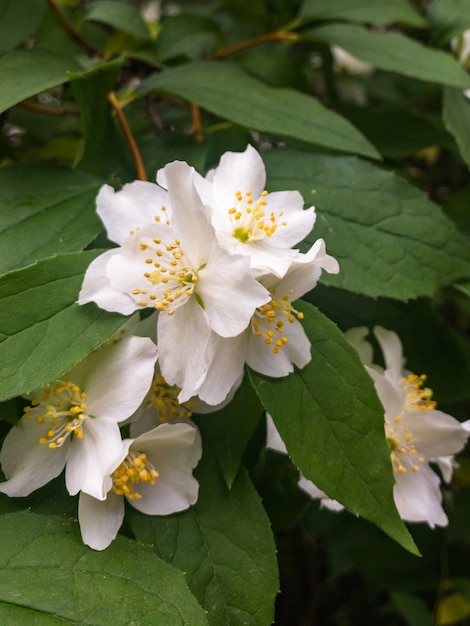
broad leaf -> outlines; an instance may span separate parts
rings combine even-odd
[[[318,19],[337,19],[384,25],[395,22],[403,22],[415,26],[426,26],[425,20],[412,6],[408,0],[376,0],[372,3],[368,0],[305,0],[299,16],[305,20]]]
[[[183,55],[191,57],[207,52],[212,52],[221,40],[221,34],[216,23],[211,19],[207,17],[194,15],[177,15],[167,19],[163,24],[157,40],[157,52],[160,60],[165,61]]]
[[[187,587],[182,573],[156,557],[150,550],[132,541],[120,537],[104,552],[94,552],[82,544],[76,524],[61,517],[37,515],[25,512],[0,515],[0,531],[2,538],[0,546],[0,620],[3,624],[52,626],[61,623],[88,624],[92,626],[126,626],[130,624],[160,624],[188,626],[206,626],[207,622],[204,613]]]
[[[297,189],[303,194],[307,206],[314,204],[317,210],[316,226],[305,242],[310,244],[320,236],[326,240],[328,252],[338,259],[341,269],[338,275],[322,274],[322,282],[373,297],[383,296],[405,300],[424,295],[431,295],[439,288],[468,275],[470,271],[470,252],[466,241],[438,206],[431,202],[425,194],[394,173],[353,157],[338,157],[277,149],[263,155],[268,171],[268,190]]]
[[[31,50],[18,50],[11,52],[0,58],[0,113],[27,98],[68,81],[67,70],[79,71],[80,67],[74,59],[65,55],[60,56],[45,50],[33,49]]]
[[[97,0],[86,7],[84,19],[91,21],[97,21],[112,27],[139,39],[146,40],[151,39],[150,33],[145,22],[140,13],[136,8],[128,4],[117,2],[110,0]]]
[[[392,494],[393,480],[389,449],[385,441],[383,408],[377,397],[372,380],[365,370],[356,351],[351,347],[337,327],[310,304],[298,302],[298,308],[306,315],[303,324],[312,345],[312,360],[303,368],[281,379],[271,379],[250,371],[252,382],[266,410],[271,414],[290,455],[301,472],[332,498],[338,500],[354,513],[369,519],[410,551],[415,551],[415,546],[395,508]]]
[[[87,246],[103,229],[95,210],[95,198],[100,186],[100,181],[81,172],[53,167],[16,165],[0,169],[0,274],[15,268],[27,265],[41,258],[48,257],[56,253],[73,252],[78,251]]]
[[[34,33],[39,24],[44,11],[46,7],[46,3],[40,0],[22,0],[22,3],[17,0],[3,0],[0,4],[0,55],[11,50],[23,42]]]
[[[333,24],[319,27],[309,31],[304,36],[333,45],[340,46],[359,59],[370,63],[380,69],[394,72],[420,80],[464,88],[470,88],[470,78],[465,71],[451,55],[442,51],[430,48],[398,32],[375,32],[356,25],[340,24]]]
[[[230,63],[206,62],[197,62],[168,69],[142,82],[138,92],[142,94],[158,91],[169,93],[194,103],[223,118],[250,129],[293,138],[345,152],[351,152],[374,158],[380,157],[371,144],[348,121],[332,111],[325,108],[314,98],[290,89],[282,89],[270,87],[246,73],[240,68]]]
[[[79,306],[76,302],[86,268],[98,252],[82,252],[62,255],[41,260],[35,264],[0,277],[0,361],[2,365],[0,376],[0,400],[29,392],[53,380],[101,343],[110,337],[126,320],[123,316],[99,310],[93,305]]]
[[[428,8],[428,18],[432,30],[433,38],[438,45],[442,46],[448,43],[453,37],[461,35],[464,31],[470,28],[470,0],[430,0]]]
[[[456,141],[463,159],[470,168],[470,101],[461,90],[448,87],[444,89],[443,106],[443,120],[447,129],[454,137]]]
[[[268,519],[257,495],[245,471],[241,469],[230,490],[227,486],[211,453],[209,446],[205,446],[203,458],[195,473],[200,482],[199,498],[197,504],[181,514],[164,517],[148,517],[134,511],[130,511],[129,520],[132,529],[138,540],[154,545],[156,553],[164,560],[186,572],[188,586],[206,611],[209,623],[214,626],[266,626],[272,623],[274,599],[278,590],[277,570],[274,543]]]

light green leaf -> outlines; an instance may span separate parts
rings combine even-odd
[[[470,78],[465,71],[451,55],[442,51],[427,47],[401,33],[395,32],[375,32],[357,25],[341,24],[333,24],[318,27],[303,34],[308,38],[312,37],[316,40],[341,47],[362,61],[368,62],[380,69],[394,72],[421,80],[462,88],[470,88]]]
[[[28,626],[32,624],[46,626],[68,623],[96,626],[150,626],[158,624],[172,626],[207,626],[204,613],[187,587],[182,573],[156,557],[149,549],[120,536],[105,552],[95,552],[82,544],[76,524],[62,517],[44,516],[18,511],[0,516],[0,619],[5,626]]]
[[[96,21],[105,24],[139,39],[146,40],[150,40],[151,36],[146,24],[139,11],[134,7],[124,3],[117,2],[110,0],[97,0],[88,5],[85,10],[84,19],[90,21]]]
[[[303,325],[312,345],[312,360],[301,370],[296,370],[285,378],[271,379],[250,370],[250,378],[266,410],[271,414],[290,455],[301,472],[332,498],[338,500],[354,513],[369,519],[411,552],[417,552],[414,543],[395,508],[392,492],[394,482],[390,459],[390,450],[385,442],[383,408],[377,397],[372,380],[365,370],[356,351],[351,347],[337,327],[310,304],[300,301],[297,308],[305,314]]]
[[[187,573],[187,584],[207,613],[209,623],[213,626],[266,626],[272,623],[274,599],[278,590],[277,568],[274,543],[268,519],[259,498],[243,468],[239,472],[231,488],[227,487],[209,447],[205,445],[203,458],[195,473],[201,485],[197,504],[181,514],[163,517],[149,517],[131,510],[128,520],[138,540],[154,545],[158,556]]]
[[[204,425],[205,441],[210,443],[228,486],[231,487],[240,467],[242,457],[245,451],[248,442],[263,412],[263,408],[246,378],[242,385],[237,391],[233,399],[227,406],[220,410],[209,414],[196,416],[196,422],[200,425]]]
[[[74,59],[65,55],[60,56],[45,50],[32,48],[32,50],[17,50],[0,57],[0,113],[27,98],[68,81],[67,70],[79,71],[80,67]]]
[[[446,128],[454,137],[456,141],[463,159],[470,168],[470,102],[460,89],[447,87],[444,89],[443,106],[443,120]]]
[[[62,168],[20,165],[0,168],[0,274],[29,264],[39,259],[58,253],[78,251],[87,246],[102,230],[102,226],[96,214],[94,200],[99,189],[101,181],[78,171],[68,170]]]
[[[0,376],[0,400],[27,393],[53,380],[109,337],[124,323],[126,318],[97,309],[94,305],[79,306],[76,302],[86,268],[98,253],[94,251],[67,254],[45,259],[23,269],[11,272],[0,277],[0,361],[2,365]]]
[[[0,55],[11,50],[23,42],[35,32],[40,22],[42,16],[46,7],[46,3],[41,0],[23,0],[19,3],[18,0],[0,0]]]
[[[307,206],[315,205],[317,210],[316,226],[305,242],[310,244],[319,237],[326,239],[327,251],[338,259],[341,269],[338,275],[322,274],[322,282],[373,297],[382,296],[405,300],[424,295],[431,295],[440,287],[448,285],[470,273],[470,252],[466,241],[438,206],[429,200],[427,196],[396,174],[354,157],[340,157],[302,152],[277,150],[263,154],[268,172],[268,190],[297,189],[303,194]]]
[[[240,68],[230,63],[206,62],[195,62],[164,71],[142,82],[138,92],[143,95],[155,91],[163,91],[192,102],[223,118],[250,129],[293,138],[345,152],[351,152],[374,158],[379,158],[377,151],[348,121],[332,111],[325,108],[314,98],[293,90],[270,87],[246,73]]]
[[[383,25],[395,22],[403,22],[415,26],[426,26],[425,20],[412,6],[407,0],[376,0],[372,3],[367,0],[305,0],[300,12],[300,17],[305,20],[336,19]]]

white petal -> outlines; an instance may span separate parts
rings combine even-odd
[[[396,482],[394,488],[394,499],[399,513],[403,520],[408,521],[423,521],[428,523],[432,529],[435,525],[442,526],[447,525],[447,517],[442,507],[442,495],[440,489],[440,481],[438,476],[427,466],[423,464],[417,472],[408,471],[405,475],[400,473],[395,474]]]
[[[112,249],[107,251],[95,259],[87,268],[81,290],[78,299],[78,304],[82,305],[90,302],[94,302],[101,308],[108,311],[116,311],[124,315],[128,315],[134,312],[139,307],[129,295],[116,290],[112,285],[108,273],[108,267],[111,260],[121,256],[121,249]]]
[[[217,205],[217,209],[224,212],[233,206],[236,192],[239,191],[243,193],[251,190],[253,198],[258,198],[264,189],[266,180],[265,167],[261,157],[257,151],[249,144],[243,153],[227,152],[223,154],[217,167],[213,173],[212,180],[214,187],[214,194]]]
[[[357,327],[349,329],[344,333],[345,337],[359,354],[361,360],[364,365],[371,366],[373,362],[373,349],[371,344],[365,338],[369,332],[369,328],[362,326],[364,327]]]
[[[109,481],[110,467],[116,466],[120,461],[122,454],[123,446],[119,428],[115,421],[107,419],[96,419],[88,418],[85,422],[83,429],[83,439],[74,438],[67,463],[65,476],[67,489],[71,495],[76,495],[80,490],[100,500],[104,500],[109,487]]]
[[[273,212],[276,217],[282,212],[282,216],[277,218],[278,227],[275,231],[268,239],[272,246],[283,248],[289,248],[295,245],[306,237],[313,228],[316,218],[314,206],[304,210],[303,208],[304,202],[301,194],[297,191],[281,191],[269,193],[265,199],[267,204],[265,208],[266,216],[269,216]],[[281,225],[283,221],[287,224],[285,226]]]
[[[116,422],[120,422],[132,415],[143,401],[145,396],[151,387],[157,355],[157,348],[150,338],[130,336],[123,339],[116,344],[108,343],[92,353],[87,360],[88,374],[83,386],[87,394],[86,401],[88,414],[96,418],[107,418]],[[73,369],[69,375],[73,376]]]
[[[0,462],[7,481],[0,484],[0,491],[10,496],[26,496],[58,476],[64,468],[69,450],[69,441],[67,440],[62,447],[51,449],[45,444],[40,444],[39,439],[43,437],[47,428],[47,424],[37,424],[34,418],[26,420],[22,418],[17,426],[13,426],[6,437],[0,455]]]
[[[271,272],[278,277],[284,276],[294,260],[298,257],[299,253],[297,250],[284,248],[277,248],[271,245],[269,241],[263,239],[244,244],[230,235],[230,246],[224,246],[233,254],[242,254],[248,256],[250,262],[250,266],[256,275]],[[223,237],[217,237],[223,241]]]
[[[452,455],[449,456],[433,458],[429,459],[430,461],[435,462],[438,466],[441,472],[444,482],[449,483],[451,481],[454,468],[458,466],[458,464],[454,462],[454,459]]]
[[[393,382],[385,376],[374,369],[370,367],[366,366],[366,370],[373,379],[375,388],[378,396],[385,410],[385,419],[391,420],[396,416],[403,414],[405,400],[404,393],[404,388],[401,381]]]
[[[298,483],[299,488],[309,495],[312,499],[320,499],[321,501],[320,506],[336,512],[344,510],[344,506],[337,501],[330,498],[311,481],[301,474]]]
[[[382,350],[386,368],[397,380],[401,380],[404,362],[402,346],[401,342],[398,336],[395,332],[387,330],[377,325],[373,330],[374,334],[377,339]]]
[[[169,196],[167,192],[154,183],[143,181],[136,181],[124,185],[120,191],[116,192],[108,184],[102,187],[97,197],[97,212],[105,225],[109,239],[121,245],[130,233],[140,227],[153,222],[156,215],[162,217],[171,216],[171,209]],[[166,207],[166,212],[161,211],[162,206]]]
[[[437,410],[427,410],[425,411],[410,411],[406,413],[406,421],[413,436],[413,441],[419,453],[428,457],[438,457],[456,454],[464,447],[469,433],[464,429],[458,421],[449,415]]]
[[[125,509],[123,496],[110,492],[104,501],[96,499],[82,492],[79,497],[78,514],[83,543],[96,550],[104,550],[113,540],[116,536],[124,518]]]
[[[281,437],[277,429],[271,416],[266,412],[266,448],[274,450],[281,453],[288,454],[287,449],[284,442]]]

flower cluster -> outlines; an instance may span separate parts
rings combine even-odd
[[[373,331],[383,353],[385,368],[373,363],[373,347],[366,339],[368,328],[362,327],[349,330],[346,335],[350,342],[358,351],[367,371],[373,379],[377,394],[384,408],[384,427],[386,441],[389,447],[392,467],[395,482],[393,492],[396,507],[403,520],[417,522],[427,522],[430,527],[446,525],[448,521],[442,505],[441,481],[437,473],[430,467],[431,462],[439,468],[442,478],[446,483],[451,480],[454,466],[453,457],[465,446],[470,428],[469,423],[461,423],[451,416],[436,409],[436,403],[432,398],[432,390],[425,386],[426,376],[414,374],[404,369],[404,360],[401,342],[396,333],[377,326]],[[331,499],[311,481],[301,474],[298,486],[312,497],[321,499],[322,505],[336,512],[344,507],[338,502]],[[279,435],[270,416],[268,416],[267,429],[267,447],[286,453],[286,448]]]

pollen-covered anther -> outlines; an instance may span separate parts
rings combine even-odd
[[[155,486],[156,480],[159,476],[158,472],[148,460],[145,453],[130,452],[118,468],[114,471],[112,476],[113,484],[112,491],[118,495],[123,495],[130,499],[141,499],[142,495],[134,490],[138,483],[147,483]]]
[[[155,408],[161,422],[190,418],[192,415],[192,404],[190,401],[180,404],[178,401],[178,395],[180,391],[180,387],[168,385],[164,378],[160,376],[156,376],[153,382],[147,403]]]
[[[436,402],[432,400],[433,393],[431,389],[423,386],[426,380],[426,375],[421,375],[419,376],[412,374],[402,379],[402,380],[406,393],[406,398],[405,403],[408,410],[417,410],[421,411],[428,410],[433,410],[436,406]]]
[[[253,199],[252,191],[247,191],[243,194],[240,190],[235,193],[235,205],[228,209],[228,214],[232,222],[233,229],[231,234],[242,243],[248,243],[272,236],[276,231],[279,226],[287,226],[286,220],[280,221],[283,215],[282,211],[276,213],[273,211],[268,214],[266,212],[268,191],[263,191],[257,200]]]

